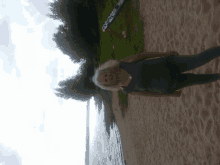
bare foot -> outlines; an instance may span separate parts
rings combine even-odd
[[[113,45],[113,49],[115,49],[115,46],[117,45]]]
[[[124,31],[126,30],[122,31],[122,34],[123,38],[126,38],[126,31]]]

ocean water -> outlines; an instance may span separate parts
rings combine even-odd
[[[121,142],[120,133],[116,124],[114,124],[113,127],[113,129],[111,129],[109,143],[108,149],[109,153],[109,157],[111,158],[110,163],[110,164],[115,165],[125,165],[124,160],[122,146]]]
[[[125,165],[121,141],[120,133],[118,128],[116,124],[114,122],[112,130],[111,128],[110,131],[110,136],[108,139],[108,135],[105,129],[104,116],[104,114],[103,107],[99,115],[97,109],[92,109],[92,107],[96,107],[92,105],[91,106],[91,112],[93,116],[95,111],[96,118],[96,122],[95,126],[91,129],[90,130],[90,135],[93,134],[90,145],[90,155],[89,159],[90,165]],[[95,103],[91,101],[91,104]],[[102,107],[104,106],[102,103]]]

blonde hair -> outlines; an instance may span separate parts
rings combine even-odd
[[[113,91],[117,91],[121,89],[122,88],[118,85],[118,81],[117,84],[99,84],[101,83],[97,80],[100,74],[108,72],[111,73],[115,73],[115,74],[120,70],[119,67],[119,63],[121,63],[117,60],[111,60],[113,59],[109,60],[100,65],[96,70],[95,68],[95,73],[93,77],[92,78],[92,82],[93,80],[94,84],[103,89]]]

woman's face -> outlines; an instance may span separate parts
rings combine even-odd
[[[116,75],[111,73],[105,72],[107,73],[103,73],[99,75],[98,80],[101,84],[107,84],[111,85],[116,84]]]

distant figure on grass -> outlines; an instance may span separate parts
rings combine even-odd
[[[92,79],[96,86],[106,90],[113,91],[117,91],[122,90],[127,93],[137,93],[141,91],[147,91],[151,93],[150,95],[166,94],[170,94],[175,92],[175,91],[185,87],[200,84],[209,83],[220,79],[220,74],[198,74],[182,73],[196,68],[203,65],[207,63],[213,59],[220,56],[220,46],[210,48],[198,54],[194,55],[180,55],[176,52],[158,53],[150,52],[152,53],[142,53],[135,55],[129,56],[119,61],[117,60],[109,60],[102,64],[97,68],[95,69],[95,73]],[[148,58],[154,56],[164,56],[159,58],[150,59]]]

